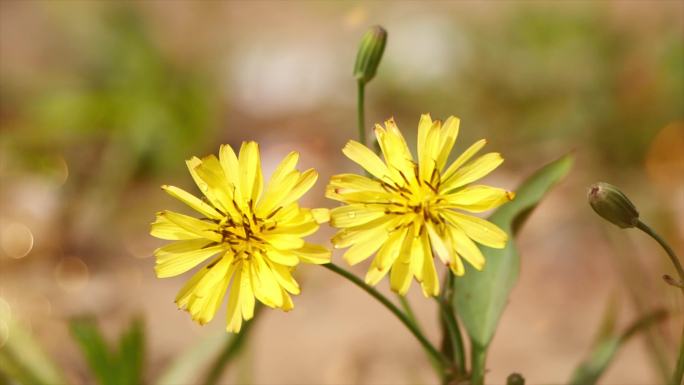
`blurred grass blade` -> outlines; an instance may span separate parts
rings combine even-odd
[[[71,334],[79,345],[84,356],[92,372],[100,384],[105,385],[118,385],[118,373],[114,358],[108,349],[101,333],[94,319],[88,317],[74,318],[70,322],[70,326]]]
[[[667,314],[665,310],[660,309],[650,313],[634,322],[621,334],[600,335],[600,339],[596,342],[587,359],[581,362],[573,374],[570,385],[591,385],[595,384],[608,367],[617,352],[624,344],[628,340],[637,333],[666,318]]]
[[[513,201],[499,208],[489,219],[509,234],[509,241],[504,249],[481,248],[486,259],[486,266],[481,273],[467,265],[465,275],[454,280],[454,303],[472,342],[483,348],[488,346],[494,334],[500,317],[507,302],[509,293],[516,281],[519,273],[520,258],[516,248],[514,237],[530,214],[547,192],[569,172],[574,158],[568,154],[540,169],[520,186]]]
[[[228,339],[233,337],[223,330],[218,331],[218,332],[208,335],[178,357],[165,369],[156,382],[159,385],[183,385],[193,383],[197,378],[199,373],[203,372],[213,358],[217,355]]]
[[[30,333],[17,323],[12,322],[8,319],[0,319],[3,322],[8,326],[8,338],[0,349],[0,381],[4,378],[8,380],[10,384],[35,385],[62,385],[68,383],[55,363],[46,354],[38,342],[32,337]]]
[[[121,336],[118,361],[119,377],[120,383],[127,384],[141,384],[143,379],[144,345],[144,324],[141,318],[136,318],[131,321],[129,329]]]

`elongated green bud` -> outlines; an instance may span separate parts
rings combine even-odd
[[[385,48],[387,37],[387,33],[381,26],[374,26],[369,29],[362,38],[355,62],[354,71],[355,78],[360,82],[365,84],[371,80],[375,75],[383,54]]]
[[[639,221],[639,214],[636,208],[629,198],[616,187],[608,183],[600,182],[591,186],[588,195],[588,200],[594,211],[606,220],[622,228],[628,228],[635,227]]]

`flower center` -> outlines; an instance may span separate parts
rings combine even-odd
[[[255,251],[265,252],[265,241],[260,237],[260,233],[265,230],[267,225],[263,220],[252,213],[242,213],[242,217],[237,221],[228,216],[219,224],[219,231],[223,238],[223,244],[230,248],[236,256],[241,256],[248,259]]]

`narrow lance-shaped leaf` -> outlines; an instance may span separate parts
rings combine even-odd
[[[579,364],[573,374],[570,385],[594,385],[609,366],[618,350],[633,336],[654,324],[664,319],[667,315],[666,311],[662,309],[658,309],[646,315],[632,323],[622,334],[600,334],[591,351],[587,358]]]
[[[103,385],[116,385],[118,375],[114,357],[110,352],[102,335],[94,319],[90,318],[77,318],[70,321],[71,334],[79,345],[84,356],[89,366],[99,383]]]
[[[515,200],[500,208],[488,219],[509,234],[508,243],[504,249],[481,248],[487,261],[484,269],[481,273],[468,266],[465,275],[454,280],[454,295],[453,300],[461,319],[472,342],[485,349],[490,343],[508,299],[508,295],[516,282],[519,274],[520,259],[515,243],[514,237],[533,210],[549,190],[569,172],[574,158],[568,154],[542,168],[524,182],[517,191]]]
[[[118,364],[119,371],[118,376],[121,383],[130,384],[142,384],[144,353],[144,325],[141,319],[137,318],[132,320],[131,324],[128,330],[121,336],[119,345]]]
[[[0,384],[8,383],[13,384],[57,385],[68,384],[58,366],[45,352],[43,348],[35,338],[18,322],[11,320],[8,313],[0,311],[0,327],[6,327],[7,339],[0,348]]]

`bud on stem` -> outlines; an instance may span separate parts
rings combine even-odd
[[[354,70],[354,75],[358,82],[364,84],[369,82],[375,75],[386,45],[387,35],[386,31],[381,26],[374,26],[366,32],[361,41],[357,55]]]
[[[636,208],[629,198],[616,187],[608,183],[600,182],[591,186],[588,195],[588,201],[594,211],[606,220],[622,228],[629,228],[636,227],[639,222],[639,214]]]

